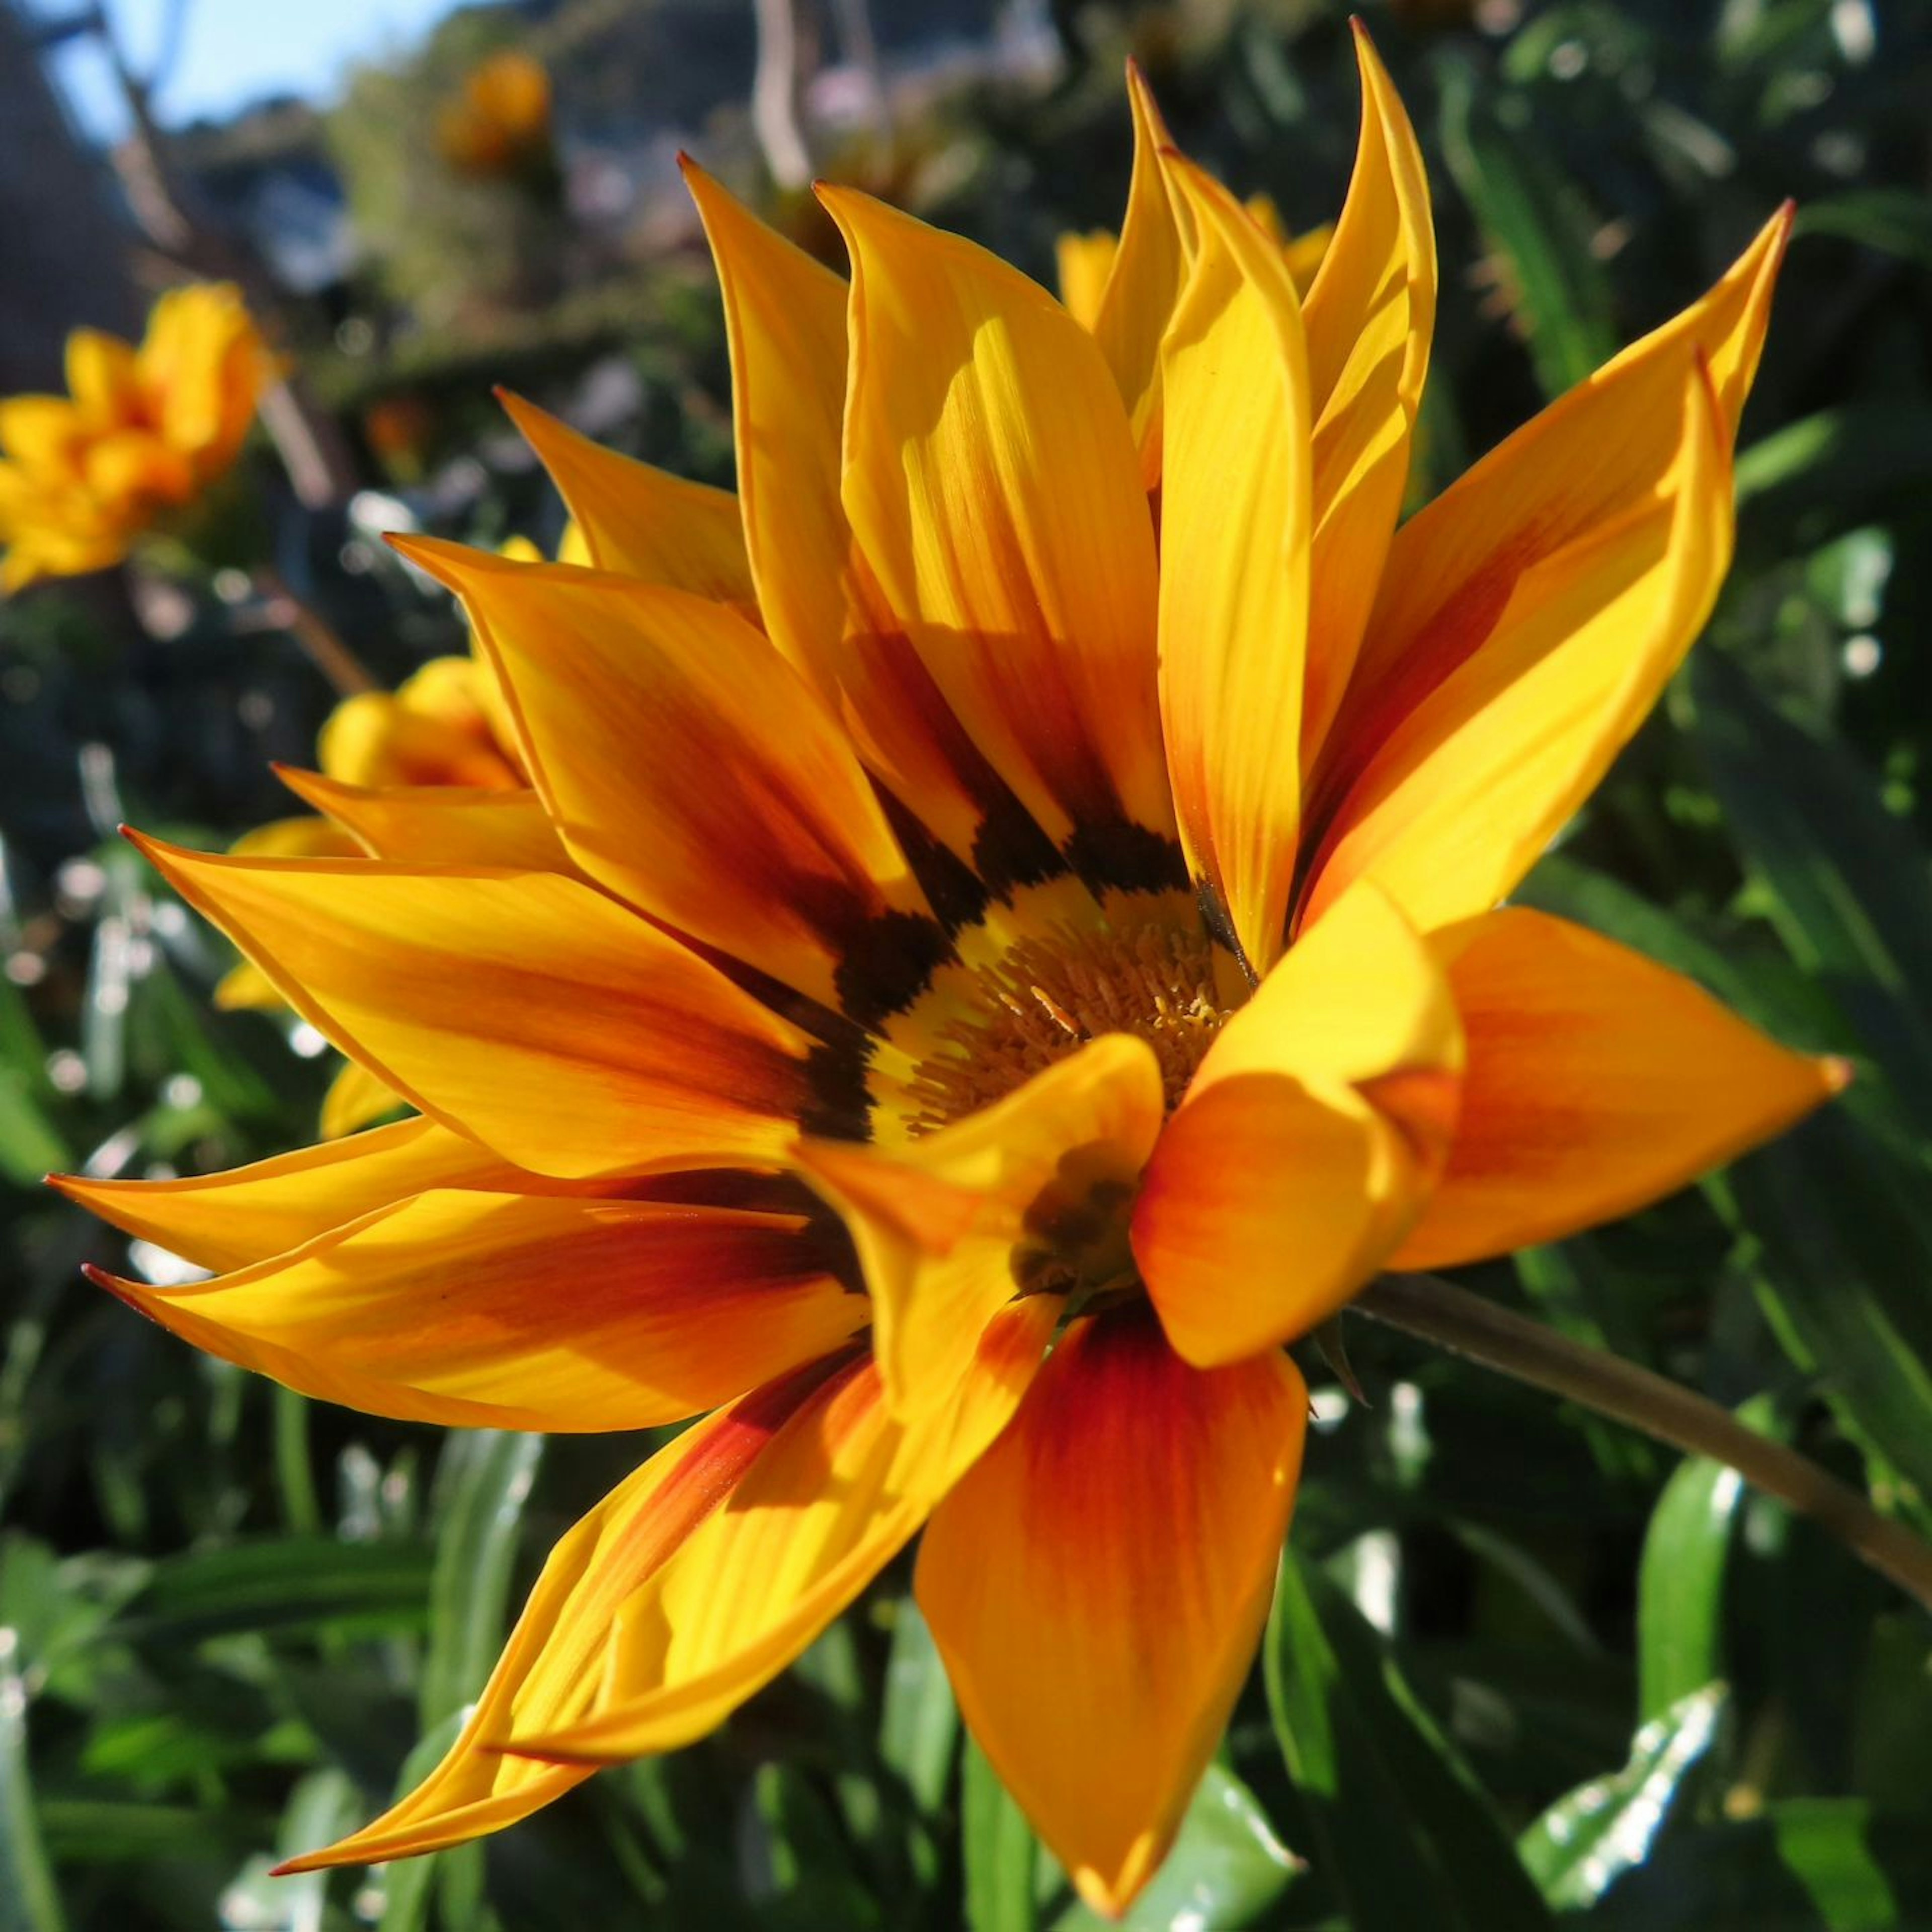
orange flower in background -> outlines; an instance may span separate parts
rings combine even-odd
[[[1287,1352],[1383,1268],[1452,1266],[1568,1233],[1654,1199],[1793,1120],[1841,1084],[1842,1069],[1781,1049],[1664,968],[1559,919],[1498,907],[1635,730],[1706,617],[1730,556],[1730,454],[1789,222],[1774,220],[1712,292],[1537,418],[1398,530],[1433,316],[1436,268],[1425,182],[1408,121],[1365,40],[1364,127],[1348,200],[1304,298],[1277,238],[1172,148],[1142,92],[1128,214],[1088,326],[995,257],[848,189],[822,191],[852,259],[848,286],[690,171],[726,298],[739,463],[736,498],[628,464],[520,412],[583,536],[591,568],[516,562],[423,539],[400,547],[458,593],[505,694],[525,788],[381,791],[380,812],[311,793],[375,857],[211,856],[142,842],[178,890],[230,932],[292,1005],[420,1114],[357,1137],[202,1180],[62,1184],[115,1223],[218,1272],[188,1287],[110,1285],[190,1342],[320,1397],[446,1424],[616,1431],[695,1418],[557,1545],[462,1736],[423,1784],[367,1828],[289,1868],[394,1858],[508,1826],[604,1765],[698,1738],[786,1666],[922,1527],[915,1586],[973,1734],[1090,1903],[1118,1913],[1156,1870],[1250,1668],[1298,1478],[1307,1396]]]
[[[512,176],[549,157],[551,145],[552,88],[549,76],[542,62],[527,53],[509,49],[487,58],[468,74],[458,93],[440,111],[436,130],[438,144],[445,158],[460,172],[486,179]]]
[[[25,395],[0,400],[0,590],[12,591],[43,576],[85,574],[118,562],[140,536],[190,506],[232,466],[275,366],[237,290],[226,284],[174,289],[157,301],[140,347],[94,329],[74,330],[66,346],[69,397]]]

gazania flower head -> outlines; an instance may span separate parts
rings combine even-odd
[[[1172,148],[1142,94],[1130,206],[1090,327],[992,256],[848,190],[822,190],[850,254],[849,285],[776,238],[694,168],[729,318],[739,466],[735,501],[537,430],[592,567],[520,563],[423,540],[404,548],[458,591],[507,695],[527,790],[397,794],[377,859],[301,860],[146,849],[311,1021],[421,1112],[360,1137],[201,1180],[67,1185],[116,1222],[218,1271],[195,1286],[115,1289],[194,1343],[329,1400],[444,1423],[595,1431],[694,1420],[559,1544],[461,1737],[422,1786],[370,1826],[295,1867],[396,1858],[509,1825],[604,1764],[696,1738],[784,1667],[922,1527],[915,1586],[973,1733],[1088,1899],[1118,1912],[1156,1868],[1250,1666],[1299,1474],[1306,1392],[1287,1352],[1384,1266],[1454,1264],[1562,1234],[1658,1198],[1813,1107],[1840,1076],[1763,1038],[1676,975],[1562,920],[1498,907],[1640,721],[1706,616],[1730,553],[1730,452],[1787,224],[1774,220],[1720,283],[1396,527],[1430,339],[1436,273],[1425,182],[1408,122],[1365,41],[1364,129],[1348,200],[1305,298],[1274,236]]]
[[[42,576],[84,574],[118,562],[139,536],[190,508],[232,465],[274,365],[236,287],[206,284],[172,290],[158,300],[139,348],[99,330],[82,328],[69,335],[66,354],[68,396],[21,395],[0,402],[0,590],[14,590]]]
[[[549,74],[541,61],[521,50],[510,48],[488,57],[468,74],[454,97],[443,106],[436,124],[437,142],[445,158],[460,173],[484,179],[512,176],[549,159],[551,150],[552,89]]]

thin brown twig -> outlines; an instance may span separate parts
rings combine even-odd
[[[1787,1448],[1746,1427],[1723,1406],[1640,1366],[1577,1342],[1535,1322],[1439,1279],[1426,1275],[1389,1275],[1376,1281],[1352,1304],[1354,1312],[1623,1423],[1671,1448],[1722,1462],[1759,1490],[1816,1522],[1871,1568],[1932,1610],[1932,1546],[1896,1520],[1882,1515],[1861,1495]]]
[[[379,688],[378,682],[330,624],[271,566],[260,566],[253,573],[256,586],[268,604],[264,615],[272,624],[290,634],[338,693],[344,698]]]

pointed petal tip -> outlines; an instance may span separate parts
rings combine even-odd
[[[136,1285],[94,1263],[82,1263],[80,1270],[91,1286],[104,1291],[125,1306],[151,1319],[154,1318]]]
[[[1857,1069],[1854,1062],[1843,1055],[1822,1055],[1816,1062],[1828,1098],[1834,1097],[1846,1090],[1857,1077]]]
[[[496,566],[507,568],[518,567],[488,553],[448,539],[418,534],[393,532],[384,533],[383,541],[400,556],[453,593],[461,596],[467,577]]]

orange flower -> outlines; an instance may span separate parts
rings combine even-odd
[[[444,157],[458,172],[484,179],[513,176],[550,152],[552,94],[549,76],[541,62],[527,53],[509,49],[487,58],[469,74],[455,98],[443,106],[437,122],[437,140]]]
[[[1306,1394],[1286,1351],[1384,1267],[1452,1265],[1564,1234],[1662,1196],[1816,1106],[1841,1070],[1781,1049],[1666,970],[1560,920],[1498,908],[1632,732],[1705,618],[1730,554],[1730,453],[1787,224],[1774,220],[1724,280],[1396,528],[1432,323],[1435,265],[1424,176],[1407,119],[1364,41],[1364,125],[1348,199],[1305,301],[1276,238],[1168,145],[1144,97],[1130,206],[1090,328],[994,257],[848,190],[823,191],[852,258],[848,287],[691,171],[724,286],[733,363],[739,496],[681,485],[527,418],[595,567],[519,563],[420,539],[403,548],[458,591],[507,694],[528,791],[392,795],[377,860],[213,856],[143,844],[314,1024],[422,1111],[401,1124],[202,1180],[66,1185],[116,1223],[221,1272],[198,1286],[116,1290],[196,1345],[329,1400],[440,1422],[581,1431],[700,1419],[622,1484],[557,1546],[463,1735],[427,1780],[374,1825],[291,1868],[399,1857],[507,1826],[604,1764],[695,1738],[786,1666],[922,1526],[916,1588],[974,1735],[1089,1901],[1118,1912],[1156,1869],[1250,1667],[1299,1473]]]
[[[190,506],[232,465],[274,366],[236,289],[223,284],[187,286],[165,293],[156,304],[140,348],[94,329],[75,330],[66,345],[69,397],[22,395],[0,402],[0,591],[16,590],[41,576],[83,574],[118,562],[140,535]]]

